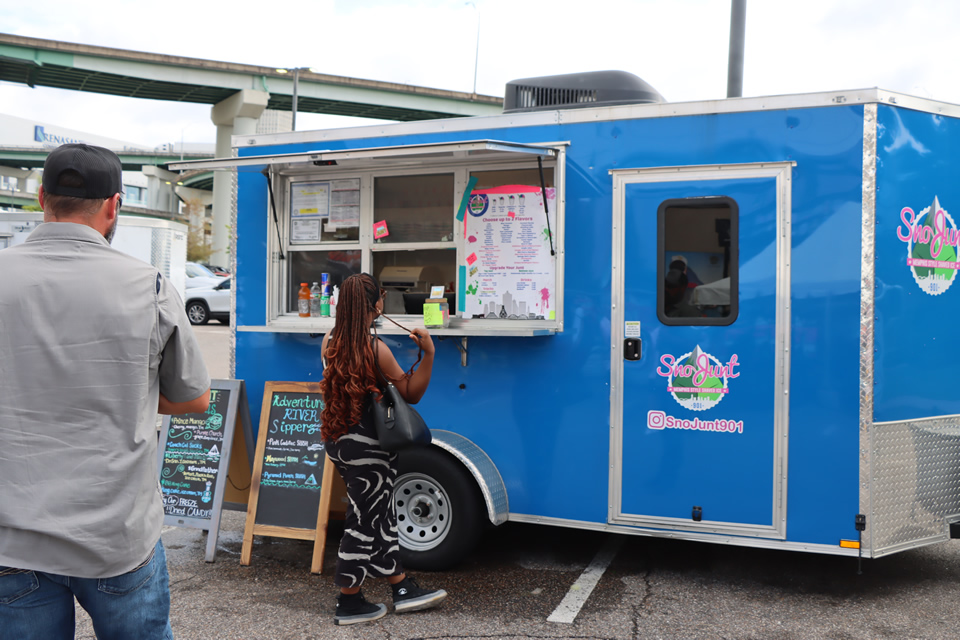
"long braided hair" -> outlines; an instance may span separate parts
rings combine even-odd
[[[375,309],[380,296],[379,284],[373,276],[363,273],[350,276],[343,281],[340,291],[335,322],[324,355],[326,364],[320,386],[324,401],[324,407],[321,413],[321,433],[324,440],[333,441],[346,433],[351,425],[359,424],[370,392],[379,392],[370,333],[369,313]]]

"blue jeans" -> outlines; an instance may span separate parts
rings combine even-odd
[[[111,578],[78,578],[0,566],[0,628],[2,637],[21,640],[72,640],[75,635],[75,598],[91,617],[98,640],[173,640],[169,619],[170,600],[168,574],[164,549],[159,540],[153,553],[147,561],[130,572]]]

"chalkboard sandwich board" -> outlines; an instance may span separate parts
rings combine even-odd
[[[233,481],[249,485],[250,469],[252,461],[252,430],[243,380],[212,380],[210,402],[206,412],[163,417],[159,446],[159,473],[165,513],[164,525],[193,527],[209,531],[205,557],[206,562],[214,562],[221,513],[229,467],[233,472]],[[230,462],[239,455],[242,459]]]
[[[321,572],[330,507],[334,468],[332,463],[328,463],[320,429],[320,415],[323,405],[318,382],[266,382],[259,429],[241,558],[241,565],[250,565],[254,535],[315,541],[311,572]]]

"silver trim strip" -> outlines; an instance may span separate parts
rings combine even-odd
[[[866,528],[862,535],[862,546],[865,551],[874,549],[875,545],[873,524],[875,520],[873,497],[874,462],[872,453],[874,449],[873,412],[874,377],[873,372],[875,297],[876,185],[877,155],[877,104],[864,105],[863,130],[861,251],[861,298],[859,432],[860,456],[859,472],[860,486],[859,499],[860,513],[867,515]]]
[[[610,447],[608,521],[615,524],[642,525],[686,530],[781,539],[786,537],[787,463],[789,420],[791,216],[792,167],[797,163],[791,161],[721,165],[699,165],[612,170],[613,186],[611,297]],[[705,522],[697,524],[684,520],[627,514],[622,511],[623,437],[623,382],[624,364],[620,350],[623,339],[625,278],[623,266],[626,253],[624,244],[625,210],[625,188],[627,184],[720,179],[753,179],[774,177],[777,200],[777,258],[776,349],[774,365],[777,382],[775,389],[773,424],[774,432],[772,469],[774,488],[771,507],[771,525],[746,525],[738,523]]]
[[[337,162],[372,159],[421,159],[425,156],[451,158],[464,161],[471,154],[481,154],[477,157],[498,154],[527,154],[544,157],[554,157],[558,154],[555,149],[537,145],[491,140],[476,140],[417,144],[384,147],[362,148],[339,150],[319,150],[307,152],[224,158],[217,158],[176,162],[169,165],[169,170],[186,170],[223,169],[242,166],[258,166],[304,164],[327,161]]]
[[[904,422],[922,426],[926,423],[931,422],[939,422],[949,420],[955,423],[960,423],[960,414],[945,414],[947,415],[930,416],[906,420],[875,422],[872,423],[874,427],[881,427],[891,425],[898,425],[906,423]]]
[[[864,538],[864,557],[879,558],[903,551],[945,542],[950,539],[949,530],[949,525],[945,523],[944,535],[934,536],[914,540],[897,545],[874,550],[866,550],[866,541]]]
[[[780,434],[774,445],[774,483],[779,479],[779,495],[774,491],[773,514],[780,522],[774,525],[781,537],[786,538],[788,463],[790,385],[791,311],[792,291],[791,287],[792,259],[792,167],[797,164],[791,161],[776,177],[777,198],[777,213],[776,228],[778,239],[777,268],[778,272],[776,312],[776,340],[775,373],[777,380],[775,404],[775,434]]]
[[[758,548],[775,549],[854,557],[858,556],[858,550],[829,545],[800,543],[770,539],[715,535],[702,533],[684,532],[645,528],[617,526],[617,525],[522,514],[511,514],[508,521],[551,526],[559,526],[593,531],[682,540]]]
[[[753,525],[731,522],[713,521],[703,520],[694,524],[690,519],[668,517],[646,516],[620,513],[613,522],[623,525],[634,525],[648,528],[667,529],[677,531],[693,531],[706,533],[734,535],[747,537],[772,538],[782,538],[779,528],[774,525]]]
[[[484,499],[489,520],[493,525],[500,525],[507,521],[509,514],[509,506],[506,488],[498,469],[486,453],[470,440],[458,434],[449,431],[433,429],[431,432],[434,445],[456,457],[470,472],[476,480]]]
[[[231,182],[231,197],[230,222],[232,231],[229,242],[229,265],[233,280],[231,284],[230,303],[230,324],[229,361],[229,376],[235,379],[237,364],[237,315],[236,311],[237,291],[237,280],[235,276],[237,272],[237,232],[239,228],[238,221],[238,179],[236,171],[232,171]],[[236,156],[237,150],[231,149],[232,156]]]

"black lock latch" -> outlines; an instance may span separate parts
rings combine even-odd
[[[640,338],[626,338],[624,341],[624,359],[636,361],[641,359],[641,347],[642,347]]]
[[[693,521],[698,522],[702,521],[702,508],[699,506],[694,506],[692,509],[692,516]]]

